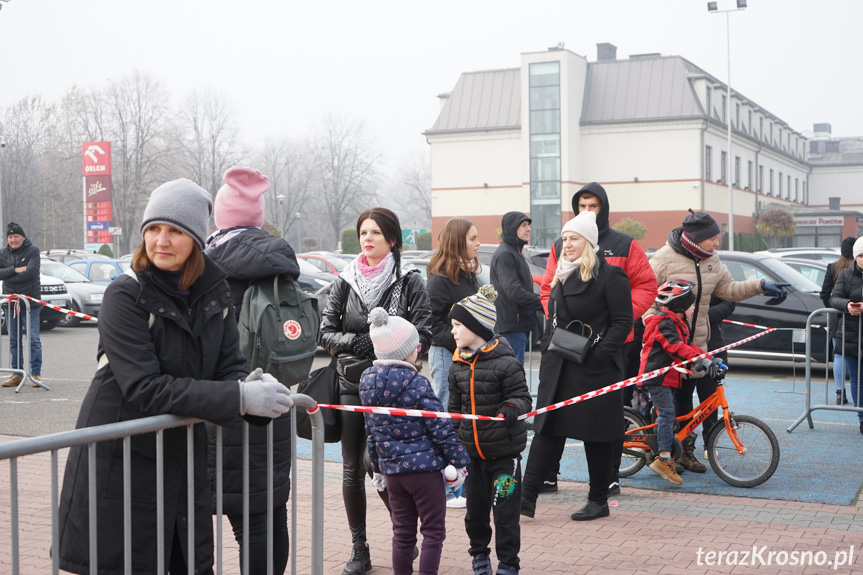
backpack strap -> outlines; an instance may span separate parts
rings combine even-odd
[[[97,358],[97,371],[107,365],[108,365],[109,361],[107,354],[103,353]],[[136,272],[130,267],[123,273],[136,281],[139,282]],[[155,320],[155,315],[150,312],[148,319],[148,330],[153,327]],[[223,313],[223,320],[226,315],[228,310],[226,307]]]

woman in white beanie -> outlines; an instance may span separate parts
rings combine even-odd
[[[585,361],[580,364],[547,351],[547,337],[543,345],[537,403],[537,407],[544,407],[598,389],[622,379],[624,373],[622,348],[632,326],[632,305],[628,278],[621,268],[607,263],[599,253],[598,234],[594,212],[584,211],[566,223],[562,230],[563,250],[552,285],[549,302],[549,316],[558,329],[564,329],[575,319],[588,326],[593,345]],[[583,440],[589,473],[588,503],[570,516],[573,520],[582,521],[608,516],[608,488],[612,478],[613,442],[622,440],[623,401],[620,390],[535,417],[535,432],[526,467],[522,489],[522,515],[533,518],[539,490],[548,472],[561,458],[566,438]]]
[[[143,240],[132,258],[132,270],[112,282],[106,291],[99,319],[98,367],[81,407],[76,429],[169,414],[229,424],[241,415],[261,425],[291,409],[290,392],[272,377],[257,370],[250,375],[238,344],[238,332],[230,292],[222,271],[202,252],[213,206],[208,192],[185,178],[165,183],[151,193],[141,228]],[[164,430],[163,497],[157,498],[156,434],[131,436],[131,504],[132,574],[155,573],[160,566],[168,573],[213,573],[213,528],[210,487],[207,475],[207,435],[203,422],[192,427],[194,477],[187,477],[187,431],[183,427]],[[60,501],[58,551],[60,568],[74,573],[90,573],[88,518],[90,480],[98,482],[97,519],[99,572],[119,573],[124,571],[124,451],[122,438],[96,444],[95,477],[89,475],[87,446],[70,448]],[[164,503],[164,565],[157,566],[157,503]],[[187,481],[194,481],[194,516],[188,517]],[[194,548],[187,549],[189,527],[194,525]],[[194,565],[186,564],[193,552]]]
[[[851,266],[841,271],[837,279],[830,297],[830,303],[831,307],[846,313],[844,324],[844,335],[837,331],[836,339],[844,341],[843,355],[845,368],[849,371],[852,405],[860,408],[863,403],[863,396],[861,392],[859,375],[861,358],[860,324],[863,313],[863,236],[855,241],[852,250],[854,260]],[[863,411],[857,411],[860,433],[863,434]]]

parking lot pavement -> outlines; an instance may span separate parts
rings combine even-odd
[[[569,515],[582,506],[586,498],[586,485],[561,481],[559,492],[540,496],[535,519],[522,518],[521,573],[567,574],[738,573],[776,574],[789,572],[792,561],[812,562],[814,566],[794,567],[796,573],[863,573],[863,509],[855,507],[625,488],[607,518],[585,523],[571,521]],[[29,575],[50,573],[50,457],[36,454],[19,459],[20,574]],[[350,540],[341,499],[341,470],[339,464],[325,464],[324,573],[340,574],[350,551]],[[369,496],[368,531],[374,575],[390,574],[391,523],[385,508],[377,497]],[[467,540],[463,523],[465,510],[447,509],[447,535],[441,563],[440,574],[471,574]],[[305,526],[310,523],[311,463],[302,459],[298,464],[297,503],[299,537],[291,543],[297,549],[297,573],[309,573],[310,540]],[[0,573],[11,573],[9,483],[3,480],[0,493]],[[224,522],[224,573],[239,573],[237,553],[229,525]],[[8,477],[9,463],[0,461],[0,475]],[[0,442],[16,439],[2,435]]]

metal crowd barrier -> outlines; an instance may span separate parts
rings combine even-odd
[[[817,410],[841,411],[855,413],[863,412],[863,400],[861,384],[863,373],[861,373],[861,343],[861,329],[863,322],[858,323],[858,343],[856,357],[844,356],[845,338],[845,327],[846,313],[830,308],[822,308],[812,312],[807,319],[806,325],[805,354],[805,404],[803,414],[788,427],[786,432],[791,433],[799,424],[806,420],[810,429],[814,428],[812,413]],[[836,405],[834,399],[831,403],[831,389],[835,389],[835,384],[830,367],[833,360],[832,354],[833,347],[829,333],[834,321],[839,323],[836,333],[836,349],[842,350],[843,360],[840,370],[844,390],[845,384],[845,357],[857,362],[857,383],[853,384],[856,388],[856,396],[861,404],[860,408],[855,406],[849,397],[849,405]],[[812,329],[823,329],[825,333],[825,380],[824,403],[813,404],[812,362],[813,358],[812,341]],[[817,319],[819,323],[813,323]]]
[[[18,374],[22,376],[22,380],[14,390],[17,394],[28,381],[43,389],[50,390],[44,383],[33,380],[30,373],[30,359],[31,355],[29,322],[31,310],[30,302],[24,296],[14,301],[6,302],[2,304],[7,334],[11,338],[10,324],[14,320],[17,329],[19,350],[19,363],[22,367],[18,369],[11,367],[12,363],[11,359],[12,353],[10,344],[4,343],[2,333],[0,329],[0,373]],[[19,313],[13,317],[12,310],[16,303],[20,306]],[[21,329],[25,326],[27,327],[26,332]]]
[[[157,501],[158,574],[163,575],[165,566],[164,515],[164,469],[163,430],[187,426],[187,475],[194,476],[194,456],[193,425],[203,420],[169,415],[162,415],[123,422],[24,439],[0,445],[0,460],[8,459],[10,464],[10,499],[12,575],[19,575],[19,561],[18,482],[17,461],[19,457],[51,451],[51,538],[52,574],[60,573],[57,546],[59,538],[58,508],[59,504],[58,450],[84,444],[88,447],[89,497],[89,543],[90,573],[94,575],[98,572],[97,538],[96,447],[97,442],[122,438],[124,455],[124,573],[132,574],[131,507],[131,436],[156,432],[157,464],[156,485]],[[323,419],[319,409],[309,413],[312,431],[312,477],[311,564],[309,572],[313,575],[323,575],[323,556],[324,442]],[[296,574],[297,495],[296,438],[295,417],[297,406],[311,411],[317,404],[308,395],[292,394],[295,406],[292,410],[291,473],[291,518],[290,533],[291,573]],[[222,574],[222,463],[221,426],[217,433],[217,507],[215,516],[217,533],[214,554],[216,575]],[[268,573],[272,573],[272,554],[273,442],[272,425],[268,425],[267,449],[268,553]],[[243,515],[244,548],[248,549],[249,494],[248,423],[244,423],[243,470],[244,478]],[[189,521],[188,536],[188,565],[194,566],[194,521]],[[187,481],[188,517],[195,517],[194,481]],[[244,553],[243,572],[248,573],[248,553]]]

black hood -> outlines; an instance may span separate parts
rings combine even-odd
[[[607,194],[603,187],[596,182],[591,182],[582,187],[572,198],[572,208],[575,215],[579,213],[578,205],[581,194],[587,192],[599,198],[601,205],[599,213],[596,216],[596,223],[600,237],[609,229],[609,214],[610,208]]]
[[[518,229],[522,222],[527,221],[533,221],[526,214],[516,211],[512,211],[503,215],[501,223],[501,239],[506,243],[514,246],[520,251],[522,247],[526,245],[526,242],[518,238],[517,233]]]

